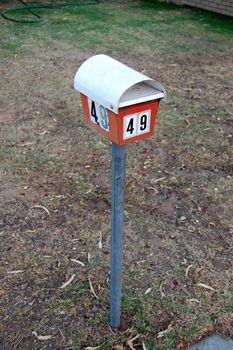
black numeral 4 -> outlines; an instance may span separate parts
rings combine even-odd
[[[129,131],[131,135],[132,134],[134,130],[133,124],[134,120],[135,119],[131,118],[127,128],[126,130],[128,133]]]
[[[98,118],[96,111],[95,103],[92,101],[91,104],[91,116],[95,119],[95,123],[98,125],[99,125]]]

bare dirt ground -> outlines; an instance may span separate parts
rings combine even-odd
[[[0,168],[0,238],[1,242],[0,289],[0,349],[93,349],[98,346],[102,349],[182,349],[201,338],[216,331],[232,336],[232,267],[233,151],[233,100],[232,79],[233,49],[213,54],[207,51],[200,56],[186,51],[170,55],[156,54],[156,62],[152,51],[147,53],[143,60],[135,54],[118,53],[115,57],[162,82],[167,89],[168,101],[161,105],[155,136],[149,140],[128,146],[125,225],[125,236],[122,313],[122,328],[117,333],[110,329],[108,323],[109,263],[110,249],[111,143],[84,125],[80,101],[72,86],[74,74],[82,62],[96,52],[81,50],[65,43],[45,49],[35,46],[30,49],[30,55],[20,52],[10,59],[5,57],[1,61]],[[72,276],[72,281],[67,287],[61,288]]]

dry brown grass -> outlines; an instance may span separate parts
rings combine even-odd
[[[104,43],[91,51],[86,37],[87,44],[61,39],[43,43],[43,27],[37,27],[39,42],[33,40],[36,29],[28,29],[29,45],[24,52],[23,47],[6,47],[1,60],[1,96],[0,129],[1,147],[0,194],[1,286],[0,337],[1,349],[79,349],[101,345],[100,349],[128,349],[132,345],[136,349],[161,350],[180,349],[215,331],[232,335],[232,211],[233,207],[232,152],[233,117],[232,90],[232,41],[228,34],[217,34],[198,28],[193,21],[188,40],[195,42],[189,53],[175,44],[180,40],[180,26],[172,47],[170,37],[163,34],[172,53],[164,54],[166,44],[158,48],[148,27],[142,23],[143,34],[148,33],[148,46],[145,40],[131,51],[122,50],[122,31],[125,25],[118,19],[119,32],[113,32],[119,43],[115,42],[112,50]],[[116,334],[108,326],[110,206],[110,178],[111,166],[110,143],[85,126],[78,96],[71,86],[75,72],[84,59],[100,51],[109,53],[162,82],[167,89],[168,101],[161,106],[155,137],[129,146],[127,164],[124,272],[123,276],[122,329]],[[146,21],[145,9],[133,5],[101,4],[94,14],[122,11],[128,16],[135,10],[132,21],[139,17]],[[189,16],[191,10],[175,9],[170,11],[160,9],[169,33],[169,16]],[[4,35],[15,35],[15,27],[4,23]],[[133,45],[125,27],[125,46]],[[205,49],[201,55],[196,46],[197,39]],[[59,288],[74,275],[67,288]],[[98,298],[90,291],[90,281]],[[80,14],[80,27],[86,23]],[[145,47],[143,61],[140,55]],[[99,249],[100,236],[103,246]],[[83,262],[83,266],[71,259]]]

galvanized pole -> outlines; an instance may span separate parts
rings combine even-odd
[[[119,146],[112,142],[112,196],[111,219],[112,217],[111,226],[111,255],[110,278],[110,325],[114,328],[119,328],[121,323],[121,278],[123,262],[123,243],[124,209],[124,195],[125,173],[126,146]]]

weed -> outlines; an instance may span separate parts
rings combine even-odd
[[[141,303],[138,297],[135,297],[131,295],[129,295],[125,293],[122,297],[122,311],[124,312],[128,312],[133,314],[139,308]]]
[[[226,304],[224,308],[225,308],[226,312],[231,313],[233,313],[233,303],[229,303],[231,304]]]
[[[55,300],[51,303],[58,307],[63,309],[67,312],[70,313],[72,310],[74,306],[74,304],[73,300],[69,299],[62,299],[58,300]]]
[[[79,298],[84,295],[82,294],[85,293],[90,290],[89,282],[87,281],[81,281],[81,283],[80,281],[76,287],[75,286],[74,293],[77,298]]]
[[[173,329],[161,340],[161,339],[152,340],[148,342],[147,343],[146,345],[148,350],[172,350],[174,347],[176,343],[176,337],[177,339],[176,331],[177,330]]]
[[[181,332],[181,336],[185,338],[186,339],[194,338],[198,331],[199,327],[195,324],[191,325],[185,330],[186,331]]]

